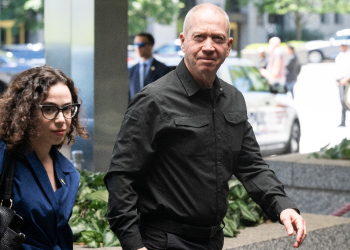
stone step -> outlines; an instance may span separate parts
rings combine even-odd
[[[321,249],[328,250],[350,249],[350,239],[349,235],[350,229],[350,218],[329,216],[303,213],[302,215],[307,223],[307,231],[308,235],[302,246],[298,249],[303,250],[317,250]],[[223,250],[279,250],[294,249],[293,244],[296,238],[296,233],[292,236],[288,236],[284,227],[284,226],[278,223],[271,223],[269,224],[264,224],[254,227],[246,227],[237,237],[231,238],[225,238],[224,246]],[[96,249],[111,250],[121,250],[121,247],[108,247],[104,248],[98,248]],[[81,250],[87,247],[75,245],[73,250]]]

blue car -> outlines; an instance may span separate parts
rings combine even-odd
[[[13,54],[12,52],[3,50],[0,50],[0,93],[4,91],[9,83],[21,72],[28,69],[32,68],[32,66],[24,62],[20,62]]]

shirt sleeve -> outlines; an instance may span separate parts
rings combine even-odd
[[[267,216],[273,221],[278,221],[280,213],[285,209],[290,208],[296,209],[299,212],[295,204],[285,193],[283,184],[278,180],[275,174],[268,166],[262,158],[259,147],[252,128],[248,121],[246,121],[245,135],[244,134],[241,152],[238,159],[238,165],[234,174],[242,183],[252,199],[259,205]]]
[[[154,99],[143,91],[136,95],[126,112],[123,122],[114,147],[110,166],[104,180],[109,193],[108,210],[108,218],[111,229],[117,236],[124,250],[143,248],[143,243],[138,228],[139,223],[136,208],[138,198],[137,181],[141,177],[152,158],[155,152],[154,139],[160,115],[160,110]]]

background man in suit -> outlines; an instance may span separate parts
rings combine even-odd
[[[129,69],[129,102],[133,97],[133,96],[139,92],[143,87],[155,81],[161,77],[165,75],[172,70],[164,64],[156,60],[152,55],[152,51],[154,44],[154,39],[152,35],[148,33],[143,32],[138,34],[134,39],[134,44],[135,52],[140,56],[140,62]]]

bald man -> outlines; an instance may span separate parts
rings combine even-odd
[[[283,85],[285,82],[285,65],[284,61],[283,52],[280,47],[281,40],[277,37],[272,37],[269,41],[268,51],[269,55],[269,57],[266,69],[260,69],[261,74],[267,79],[270,85],[279,84]]]
[[[108,217],[112,230],[118,237],[124,250],[147,249],[162,249],[205,250],[222,249],[224,241],[223,228],[223,219],[227,212],[229,188],[228,181],[233,174],[242,182],[250,195],[273,221],[281,220],[290,235],[297,230],[297,239],[293,247],[299,247],[306,235],[305,220],[297,213],[298,209],[292,200],[287,197],[281,183],[263,160],[251,126],[248,121],[246,105],[242,94],[235,88],[217,77],[216,72],[229,54],[233,40],[229,35],[229,20],[227,14],[220,8],[211,4],[200,4],[191,9],[185,18],[183,31],[180,35],[181,47],[185,56],[175,70],[146,87],[135,96],[128,108],[114,148],[109,170],[105,177],[105,183],[109,191]]]

